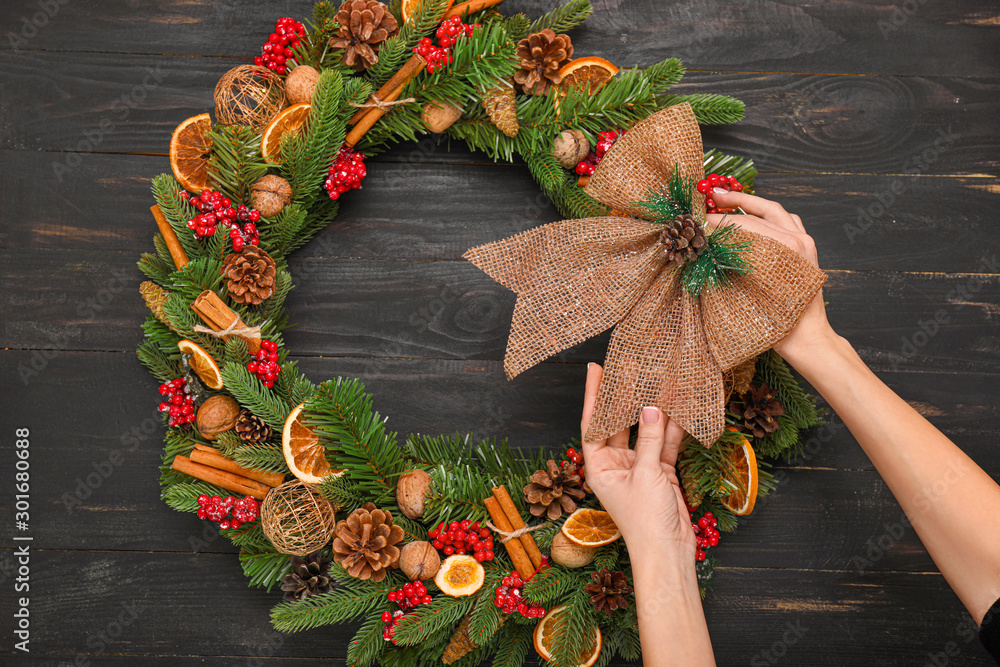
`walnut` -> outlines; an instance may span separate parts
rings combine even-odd
[[[431,579],[435,576],[441,566],[441,558],[437,551],[429,541],[415,541],[407,544],[402,548],[399,561],[399,567],[411,581]]]
[[[559,565],[570,568],[582,567],[591,563],[594,559],[596,554],[597,548],[580,546],[573,543],[560,531],[553,539],[550,551],[551,560]]]
[[[316,69],[307,65],[298,65],[287,76],[285,83],[285,94],[289,104],[307,103],[312,101],[311,100],[320,75]]]
[[[199,433],[207,440],[213,440],[218,434],[234,428],[241,410],[240,406],[236,400],[227,395],[217,394],[207,399],[198,410],[196,418],[196,423]]]
[[[275,175],[265,175],[253,184],[251,196],[253,207],[260,212],[261,216],[267,218],[277,215],[292,201],[292,187],[285,179]]]
[[[572,130],[565,130],[558,135],[554,142],[552,154],[563,168],[570,169],[575,168],[577,164],[586,158],[591,149],[589,141],[581,130],[574,129]]]
[[[462,115],[463,109],[453,105],[441,103],[429,102],[422,107],[421,120],[430,132],[435,133],[442,133],[457,121]]]
[[[424,509],[425,495],[429,489],[431,482],[431,477],[427,472],[418,469],[402,474],[397,482],[396,495],[398,505],[405,516],[414,519],[420,518],[423,514]]]

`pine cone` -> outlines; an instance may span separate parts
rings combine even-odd
[[[704,492],[698,490],[697,480],[689,474],[690,466],[684,466],[679,468],[680,479],[686,502],[693,507],[697,508],[702,502],[704,498]]]
[[[330,559],[323,557],[320,549],[302,557],[292,556],[290,560],[293,573],[283,576],[281,588],[284,593],[283,599],[287,601],[304,600],[310,597],[329,592],[332,588],[332,583],[329,576]]]
[[[599,571],[591,574],[592,582],[587,584],[583,590],[590,596],[590,600],[595,610],[599,612],[603,610],[609,616],[617,609],[625,609],[627,605],[626,596],[632,593],[633,588],[628,585],[626,576],[620,571],[611,572],[607,568],[603,568]]]
[[[703,228],[691,214],[685,214],[677,217],[673,222],[666,224],[659,240],[663,247],[663,253],[669,264],[675,262],[682,263],[700,255],[707,243]]]
[[[785,414],[785,410],[777,398],[777,390],[771,390],[765,383],[755,388],[751,387],[750,390],[739,395],[730,402],[728,410],[737,416],[744,428],[753,433],[755,438],[762,438],[778,429],[780,425],[775,418]]]
[[[540,32],[531,34],[518,43],[516,51],[520,68],[514,75],[514,81],[520,85],[526,94],[541,95],[548,93],[552,85],[561,83],[562,77],[558,74],[559,70],[571,57],[574,50],[569,36],[564,34],[558,35],[550,29],[545,29]]]
[[[384,3],[375,0],[347,0],[340,7],[336,16],[336,20],[340,27],[337,33],[330,41],[331,47],[343,50],[343,63],[360,71],[378,62],[378,51],[385,40],[398,32],[398,26],[395,18]]]
[[[482,105],[493,123],[508,137],[516,137],[519,131],[514,84],[509,81],[498,80],[495,86],[484,94]]]
[[[396,545],[404,539],[404,532],[401,526],[392,524],[392,517],[390,512],[376,508],[372,502],[354,511],[346,520],[342,520],[335,526],[335,537],[332,543],[335,560],[344,567],[351,576],[364,580],[370,579],[380,583],[385,577],[388,569],[397,563],[400,555],[400,548]]]
[[[756,365],[757,357],[754,357],[736,366],[726,373],[726,378],[729,394],[741,394],[749,391],[756,371]]]
[[[525,498],[530,505],[531,514],[538,517],[544,516],[553,521],[559,518],[563,512],[571,513],[578,509],[575,500],[582,500],[586,494],[587,489],[576,464],[568,462],[561,466],[553,460],[549,460],[546,465],[546,469],[536,471],[530,478],[531,482],[524,488]]]
[[[171,326],[163,310],[163,307],[167,300],[169,293],[160,286],[150,281],[145,281],[140,284],[140,293],[147,306],[156,319],[169,326]]]
[[[234,253],[226,257],[223,267],[223,274],[228,280],[228,290],[231,297],[236,303],[257,305],[272,296],[276,281],[276,265],[273,259],[263,250],[256,246],[247,245],[241,253]]]
[[[262,442],[267,440],[274,434],[271,428],[265,421],[248,410],[242,409],[235,425],[235,429],[240,438],[245,442],[253,444]]]

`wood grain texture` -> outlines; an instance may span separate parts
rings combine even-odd
[[[996,53],[1000,44],[987,7],[972,0],[944,3],[876,4],[855,0],[837,3],[800,3],[763,0],[686,0],[668,3],[655,0],[593,0],[595,11],[588,23],[570,33],[579,54],[613,54],[615,63],[646,65],[666,57],[681,57],[691,69],[825,72],[829,73],[968,76],[995,76],[1000,72],[994,59],[980,57],[984,53]],[[64,50],[128,53],[180,53],[248,59],[258,54],[276,17],[309,15],[311,3],[291,0],[269,3],[263,13],[254,4],[227,0],[164,0],[154,3],[109,0],[94,7],[69,1],[49,18],[34,16],[39,7],[26,3],[5,3],[0,9],[0,24],[28,39],[3,39],[0,49]],[[552,0],[505,0],[503,13],[523,12],[535,17],[557,4]],[[42,26],[34,30],[24,22],[33,18]]]

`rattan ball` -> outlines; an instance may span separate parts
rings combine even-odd
[[[335,524],[335,512],[332,504],[310,487],[298,480],[291,480],[269,491],[261,507],[262,530],[278,551],[291,555],[304,556],[326,545],[332,537]]]
[[[219,81],[214,92],[216,121],[224,125],[241,125],[248,126],[260,131],[285,107],[284,85],[280,76],[264,67],[252,65],[241,65],[230,70]]]

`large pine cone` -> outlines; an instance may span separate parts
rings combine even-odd
[[[728,410],[736,416],[742,426],[757,438],[762,438],[776,431],[780,427],[776,417],[786,414],[785,410],[777,398],[777,391],[771,389],[765,382],[757,388],[751,387],[749,391],[735,396],[728,406]]]
[[[530,483],[524,488],[525,498],[530,507],[531,514],[538,517],[544,516],[553,521],[559,518],[563,512],[572,513],[577,509],[576,501],[583,499],[588,489],[579,474],[579,470],[575,463],[565,462],[562,467],[553,460],[549,460],[546,465],[546,469],[536,471],[530,478]]]
[[[245,442],[253,444],[259,443],[265,441],[271,437],[273,433],[272,429],[265,421],[248,410],[242,409],[235,425],[235,429],[240,438]]]
[[[372,502],[354,511],[346,520],[342,520],[335,526],[335,537],[332,543],[334,559],[345,568],[349,575],[360,579],[381,582],[385,577],[388,569],[397,563],[400,555],[400,548],[396,545],[404,539],[404,531],[402,527],[392,524],[392,517],[390,512],[376,508]]]
[[[531,34],[518,43],[516,51],[520,68],[514,75],[514,81],[520,85],[526,94],[541,95],[547,94],[552,85],[561,83],[562,78],[558,73],[560,68],[570,60],[574,50],[569,36],[564,34],[558,35],[551,29],[545,29],[540,32]]]
[[[627,605],[626,596],[632,593],[633,588],[628,585],[626,576],[620,571],[612,572],[603,567],[599,572],[595,572],[591,574],[592,581],[585,586],[584,590],[590,597],[590,601],[597,612],[603,611],[609,616],[617,609],[625,609]]]
[[[313,596],[328,592],[332,589],[332,583],[329,577],[329,568],[331,561],[323,557],[320,549],[304,557],[291,556],[292,572],[283,578],[281,588],[284,593],[283,599],[287,601],[303,600]]]
[[[223,274],[228,280],[227,288],[231,297],[236,303],[256,305],[271,297],[274,291],[276,280],[276,265],[274,260],[263,250],[256,246],[247,245],[242,252],[230,254],[225,260],[223,267]]]
[[[682,263],[701,254],[706,245],[707,241],[704,230],[697,220],[691,214],[685,214],[666,224],[660,236],[660,241],[664,255],[668,263]]]
[[[341,26],[335,36],[331,38],[330,45],[334,48],[343,50],[343,63],[360,71],[378,62],[378,52],[385,40],[398,32],[397,21],[385,4],[376,0],[348,0],[340,6],[335,20]]]

